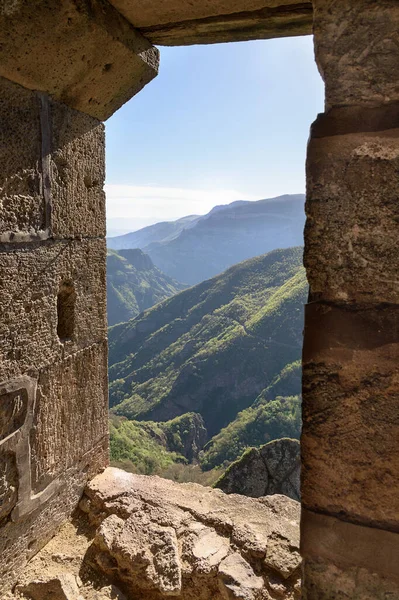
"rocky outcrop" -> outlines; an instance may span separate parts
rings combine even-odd
[[[300,599],[299,503],[280,495],[259,499],[231,495],[195,484],[179,484],[156,477],[133,475],[118,469],[109,468],[88,485],[81,503],[81,509],[29,563],[11,593],[1,600],[161,600],[167,596],[180,600],[296,600]]]
[[[198,458],[199,453],[206,444],[208,435],[202,416],[197,413],[187,413],[178,418],[163,424],[167,442],[167,447],[170,451],[182,454],[190,463],[194,460]]]
[[[98,529],[87,557],[93,568],[108,576],[131,599],[159,600],[164,597],[170,596],[183,600],[233,599],[262,600],[273,598],[295,599],[300,597],[299,514],[300,504],[280,495],[259,500],[235,495],[229,496],[220,491],[193,484],[179,484],[156,477],[133,475],[117,469],[109,468],[88,485],[80,507]]]
[[[285,438],[275,440],[259,448],[252,448],[245,452],[241,458],[233,463],[214,486],[229,494],[240,494],[256,498],[273,494],[283,494],[295,500],[300,500],[300,445],[298,440]]]

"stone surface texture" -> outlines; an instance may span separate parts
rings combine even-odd
[[[106,575],[131,599],[144,597],[149,600],[156,600],[170,596],[186,600],[196,598],[200,600],[236,598],[251,600],[278,598],[300,598],[300,584],[299,529],[299,503],[280,495],[257,499],[236,495],[227,495],[220,491],[193,484],[179,484],[156,477],[132,475],[118,469],[109,468],[88,484],[80,507],[98,529],[86,558],[93,567]]]
[[[54,535],[76,509],[87,481],[102,469],[107,460],[108,450],[108,439],[106,438],[95,446],[70,468],[63,472],[57,481],[55,492],[41,504],[37,502],[35,511],[25,514],[22,519],[13,522],[9,519],[1,523],[2,527],[0,531],[0,598],[7,598],[7,594],[28,570],[27,564],[32,558]]]
[[[361,567],[356,567],[347,569],[343,569],[331,563],[327,563],[320,561],[307,560],[305,563],[303,579],[303,600],[346,600],[350,598],[354,600],[396,600],[399,598],[399,584]]]
[[[140,90],[157,75],[159,60],[158,50],[144,37],[105,0],[63,0],[39,1],[19,0],[14,2],[2,2],[0,13],[0,45],[2,49],[2,59],[0,67],[0,75],[29,89],[46,92],[55,99],[96,118],[104,120]]]
[[[397,303],[399,298],[398,263],[396,244],[399,234],[399,209],[397,201],[399,186],[397,174],[399,167],[399,127],[383,131],[347,134],[311,139],[308,147],[307,168],[307,192],[306,211],[308,218],[305,231],[306,246],[305,259],[312,294],[321,299],[351,302],[388,302]]]
[[[399,374],[398,370],[399,354],[397,333],[399,324],[399,307],[395,305],[376,306],[369,304],[365,306],[313,303],[307,306],[305,313],[305,337],[303,357],[303,418],[302,453],[306,459],[302,469],[302,503],[308,508],[318,511],[325,511],[335,515],[344,513],[345,517],[358,522],[394,529],[398,526],[399,502],[395,489],[399,459],[395,446],[399,436],[399,422],[397,408]]]
[[[351,105],[374,106],[399,100],[399,81],[397,75],[397,60],[399,37],[399,16],[397,0],[359,0],[353,3],[346,0],[313,0],[315,48],[316,60],[326,85],[326,107]]]
[[[105,269],[106,253],[105,239],[86,239],[80,240],[64,240],[33,243],[27,246],[11,245],[0,249],[0,277],[2,284],[0,291],[0,304],[3,311],[4,319],[0,324],[0,382],[26,373],[35,372],[94,344],[102,342],[106,337]],[[73,281],[76,294],[74,332],[72,338],[63,342],[57,335],[57,297],[61,284],[65,281]]]
[[[235,41],[310,34],[312,30],[312,5],[310,1],[290,0],[246,0],[230,0],[204,1],[193,3],[180,3],[175,0],[166,3],[159,0],[152,2],[125,0],[112,0],[113,5],[154,44],[167,45],[178,45]]]
[[[257,448],[252,448],[246,451],[241,458],[233,463],[214,486],[229,494],[240,494],[256,498],[276,494],[283,494],[295,500],[300,501],[300,446],[298,440],[285,438],[276,440]]]
[[[104,191],[104,127],[99,121],[53,100],[45,94],[31,91],[0,77],[0,280],[0,504],[0,597],[14,584],[29,559],[49,540],[77,506],[86,482],[108,465],[107,365],[105,205]],[[24,2],[1,5],[0,21],[17,12]],[[20,26],[30,27],[22,18]],[[47,54],[42,47],[43,61]]]
[[[152,600],[170,597],[179,599],[224,600],[229,598],[273,600],[300,598],[300,561],[298,551],[299,503],[278,495],[261,500],[226,495],[221,492],[193,484],[177,484],[158,478],[133,476],[116,469],[109,469],[90,483],[80,504],[83,510],[77,510],[73,517],[31,561],[20,575],[13,590],[3,600],[27,599],[34,600]]]
[[[42,188],[42,170],[39,99],[37,95],[5,80],[0,78],[0,118],[2,125],[0,140],[0,204],[1,208],[0,231],[0,240],[7,239],[10,233],[37,233],[47,228],[46,218],[45,201]]]
[[[399,392],[399,296],[397,239],[398,235],[399,80],[398,76],[399,46],[399,4],[393,0],[359,0],[314,0],[314,35],[316,60],[326,85],[326,111],[312,126],[307,159],[307,188],[305,240],[305,264],[310,285],[310,303],[306,306],[303,369],[302,490],[301,548],[304,559],[303,596],[308,600],[399,598],[397,559],[399,552],[398,456],[399,426],[397,407]]]
[[[105,236],[105,195],[103,191],[105,152],[104,126],[95,119],[51,100],[46,96],[23,88],[0,77],[0,119],[3,125],[0,140],[0,201],[2,208],[2,218],[0,222],[0,242],[38,241],[49,238],[64,238]]]

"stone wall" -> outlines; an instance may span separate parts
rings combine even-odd
[[[305,558],[304,577],[304,599],[309,600],[352,598],[399,598],[398,560],[399,554],[399,496],[398,492],[399,442],[398,398],[399,394],[399,257],[397,246],[399,231],[398,195],[399,149],[399,6],[396,0],[360,0],[314,0],[314,26],[316,59],[326,85],[326,111],[313,125],[308,149],[305,245],[305,263],[310,286],[310,302],[306,308],[303,368],[302,505],[302,551]]]
[[[0,462],[5,466],[1,479],[0,588],[15,578],[15,572],[53,533],[56,527],[64,521],[78,501],[86,481],[108,463],[107,414],[107,373],[105,283],[105,201],[103,189],[104,173],[104,127],[97,120],[50,99],[47,95],[27,90],[2,78],[0,82],[0,202],[2,209],[0,229],[0,303],[2,314],[0,325]]]
[[[313,18],[316,59],[326,84],[326,111],[313,125],[308,149],[305,260],[310,287],[310,302],[306,309],[303,397],[304,421],[302,444],[302,551],[304,558],[304,597],[308,600],[398,598],[399,515],[398,470],[399,423],[397,406],[399,374],[398,191],[399,151],[399,6],[397,0],[313,0],[313,4],[296,0],[202,0],[190,3],[135,0],[1,0],[0,5],[0,403],[0,594],[13,583],[26,562],[50,537],[75,508],[87,480],[104,468],[108,459],[105,288],[104,131],[99,119],[104,120],[157,75],[159,55],[152,42],[174,45],[309,34]]]
[[[104,127],[100,120],[108,117],[157,74],[159,52],[106,0],[42,0],[33,3],[26,0],[0,2],[0,239],[0,594],[13,584],[29,558],[43,546],[75,509],[86,483],[108,465],[108,442],[105,199],[104,189],[105,163]]]

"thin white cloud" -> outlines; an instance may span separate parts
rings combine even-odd
[[[260,198],[236,190],[222,189],[208,190],[190,189],[150,186],[139,186],[112,184],[106,184],[105,188],[107,199],[107,216],[108,220],[123,219],[130,221],[154,221],[171,220],[192,214],[205,214],[216,205],[227,204],[236,200],[256,200]]]

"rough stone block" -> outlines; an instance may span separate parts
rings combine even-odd
[[[303,424],[301,444],[302,460],[302,503],[308,509],[340,516],[344,519],[388,529],[397,528],[397,517],[399,513],[399,498],[397,492],[399,421],[398,407],[399,389],[399,306],[357,306],[349,305],[337,306],[313,302],[305,308],[305,338],[303,358]]]
[[[2,2],[0,14],[0,45],[2,49],[2,59],[0,67],[0,75],[27,88],[49,93],[53,98],[96,118],[104,120],[141,89],[158,74],[159,52],[105,0],[62,0],[42,0],[34,2],[30,0],[20,0],[16,2]]]
[[[49,237],[64,238],[79,236],[105,236],[105,195],[103,189],[105,173],[104,140],[104,126],[96,120],[55,101],[49,101],[47,97],[0,78],[0,201],[2,208],[2,217],[0,221],[0,242],[13,242],[45,239]]]
[[[106,255],[105,241],[99,239],[79,241],[70,240],[32,244],[28,247],[12,246],[0,252],[0,305],[2,309],[2,318],[0,324],[0,381],[6,381],[24,374],[35,374],[41,369],[84,348],[106,339],[107,334],[106,323],[105,273]],[[63,318],[64,311],[71,308],[63,304],[60,292],[64,284],[72,286],[75,296],[74,307],[72,307],[73,331],[69,339],[61,339],[57,333],[59,320]]]
[[[397,558],[399,554],[399,533],[371,527],[346,522],[328,515],[316,513],[302,508],[301,515],[301,554],[305,559],[320,560],[334,564],[344,569],[357,569],[376,573],[380,579],[395,580],[399,585],[399,573],[397,567]]]
[[[88,514],[89,521],[97,527],[97,534],[87,557],[89,564],[112,579],[123,591],[134,590],[135,597],[157,599],[174,597],[187,600],[193,598],[220,600],[233,599],[258,600],[277,597],[298,600],[300,596],[300,558],[298,550],[299,534],[298,520],[300,504],[279,494],[255,500],[236,494],[231,495],[190,483],[182,485],[162,478],[132,475],[118,469],[108,469],[89,483],[79,507]]]
[[[303,600],[345,600],[349,598],[355,600],[395,600],[399,600],[399,584],[365,569],[356,567],[345,569],[340,568],[333,564],[319,560],[308,560],[304,560],[302,595]]]
[[[399,237],[399,181],[397,175],[399,168],[399,128],[376,133],[370,132],[311,139],[308,150],[307,169],[307,200],[306,205],[307,221],[305,229],[305,252],[304,259],[312,297],[316,299],[361,302],[386,302],[399,303],[399,256],[397,250],[397,241]]]
[[[31,432],[31,453],[32,487],[35,493],[42,490],[63,472],[80,461],[81,457],[108,434],[108,391],[106,342],[86,349],[41,371],[39,375],[36,399],[34,420]]]
[[[92,237],[105,235],[105,194],[103,188],[105,176],[105,137],[104,126],[98,121],[61,103],[49,101],[50,153],[49,189],[51,196],[50,233],[52,237],[61,238],[80,236]]]
[[[0,229],[0,240],[9,239],[9,232],[40,235],[47,228],[45,204],[42,187],[41,142],[39,105],[37,95],[31,92],[0,78],[0,204],[1,208]]]
[[[399,13],[397,0],[328,0],[313,0],[314,14],[314,34],[316,59],[326,84],[326,107],[345,105],[362,105],[375,106],[380,104],[399,100],[399,81],[397,75],[397,67],[399,59]]]

